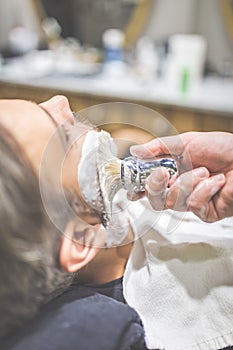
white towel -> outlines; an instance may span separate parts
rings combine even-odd
[[[127,302],[140,314],[145,328],[147,345],[151,349],[182,350],[217,350],[233,344],[233,220],[231,219],[212,224],[203,223],[191,213],[184,214],[170,211],[160,213],[153,211],[146,203],[145,199],[128,207],[131,222],[135,235],[139,238],[135,241],[133,249],[127,265],[124,280],[124,294]]]

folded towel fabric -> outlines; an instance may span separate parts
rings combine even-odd
[[[130,219],[136,238],[132,252],[127,265],[124,280],[124,293],[127,303],[139,312],[145,328],[147,345],[151,349],[182,350],[217,350],[233,344],[233,219],[229,219],[213,224],[204,223],[191,213],[179,213],[171,211],[156,212],[151,209],[146,200],[142,200],[127,207]]]

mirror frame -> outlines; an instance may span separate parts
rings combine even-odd
[[[126,48],[129,48],[133,46],[142,33],[145,26],[148,21],[151,11],[154,0],[139,0],[138,4],[134,10],[125,29],[124,30],[126,40],[125,45]]]
[[[220,3],[221,8],[225,24],[226,27],[229,35],[233,41],[233,10],[232,1],[230,0],[221,0]]]
[[[137,0],[138,2],[124,30],[126,40],[125,41],[125,48],[129,48],[133,46],[142,33],[145,26],[151,13],[152,5],[155,0]],[[40,0],[30,0],[33,10],[36,15],[39,24],[46,16],[43,6]],[[42,29],[40,28],[41,33],[46,41],[46,39],[42,33]]]

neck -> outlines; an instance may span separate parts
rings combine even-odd
[[[81,270],[78,275],[78,279],[80,283],[86,283],[103,284],[111,281],[121,277],[124,275],[125,267],[129,257],[133,244],[134,243],[130,243],[118,247],[110,248],[105,248],[101,249],[99,253],[96,256],[91,263]]]

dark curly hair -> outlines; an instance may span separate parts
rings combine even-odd
[[[44,209],[41,197],[38,178],[25,154],[9,131],[0,124],[0,282],[0,337],[7,335],[34,315],[40,306],[50,298],[66,289],[71,284],[72,276],[62,271],[58,262],[58,256],[62,235],[54,226],[49,219]],[[57,211],[59,201],[53,193]]]

